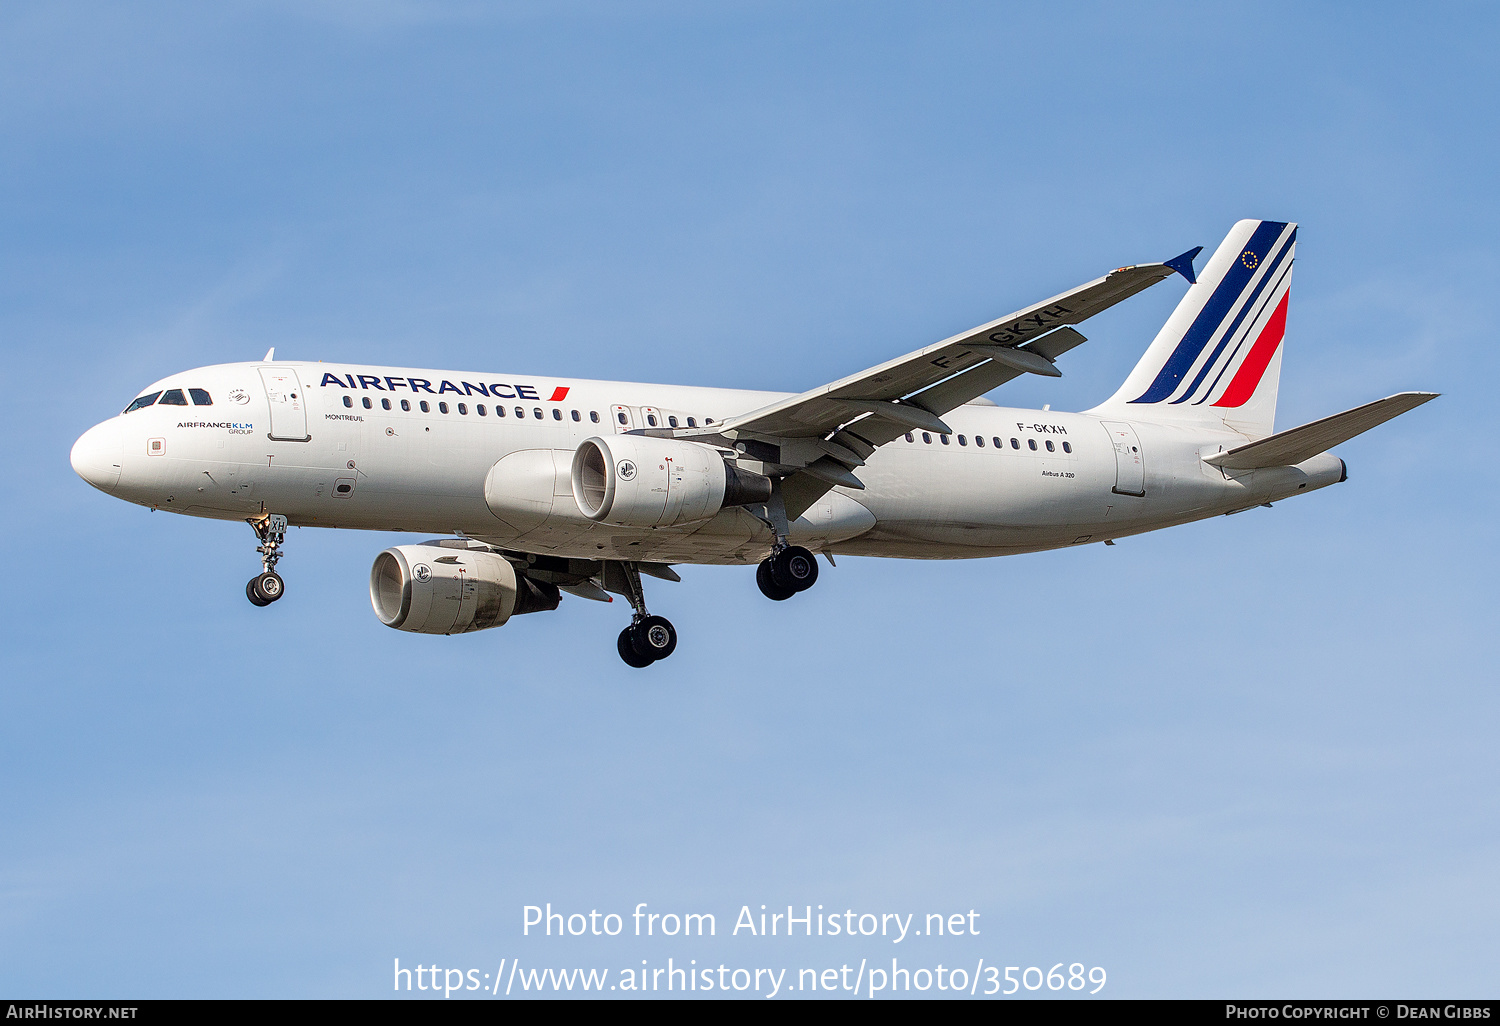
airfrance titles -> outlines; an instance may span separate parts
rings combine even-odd
[[[413,393],[471,395],[480,395],[493,398],[556,402],[564,401],[569,391],[568,386],[556,386],[545,400],[541,397],[536,386],[529,384],[454,382],[442,378],[435,388],[432,379],[407,376],[341,375],[325,371],[320,387],[332,385],[347,389],[377,390],[394,392],[398,389],[406,389]]]
[[[231,434],[252,434],[254,427],[253,423],[227,422],[178,422],[176,426],[180,429],[219,429],[226,430]]]

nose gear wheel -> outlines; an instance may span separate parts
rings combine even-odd
[[[252,603],[258,606],[268,605],[281,597],[284,593],[284,582],[275,572],[266,572],[251,579],[246,585],[247,596]]]

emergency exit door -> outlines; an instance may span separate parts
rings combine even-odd
[[[1117,478],[1112,491],[1119,494],[1138,496],[1144,496],[1144,461],[1138,438],[1132,426],[1126,423],[1104,422],[1103,426],[1108,431],[1114,448]]]
[[[274,440],[309,441],[310,435],[307,429],[306,398],[295,370],[289,367],[260,367],[260,372],[270,408],[270,426],[269,437]]]

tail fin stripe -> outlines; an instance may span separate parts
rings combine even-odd
[[[1239,260],[1233,263],[1149,388],[1131,403],[1155,403],[1167,398],[1173,393],[1196,361],[1236,302],[1258,267]],[[1246,246],[1247,251],[1257,254],[1266,253],[1285,229],[1285,222],[1261,222]]]
[[[1178,398],[1172,400],[1173,405],[1185,403],[1198,393],[1199,386],[1213,369],[1219,365],[1219,358],[1231,341],[1233,341],[1250,312],[1254,309],[1254,315],[1248,324],[1253,325],[1260,315],[1264,304],[1258,305],[1258,301],[1269,283],[1274,279],[1279,286],[1282,276],[1278,277],[1281,263],[1292,251],[1296,233],[1294,228],[1291,236],[1269,261],[1265,261],[1266,270],[1221,338],[1209,359],[1204,362],[1192,383]],[[1267,301],[1275,295],[1275,286],[1267,296]]]
[[[1284,336],[1289,296],[1289,289],[1283,296],[1276,310],[1247,355],[1244,362],[1215,406],[1233,408],[1241,406],[1253,395]]]
[[[1235,360],[1249,338],[1249,330],[1239,339],[1227,358],[1223,360],[1213,381],[1192,405],[1197,406],[1203,404],[1213,397],[1221,380],[1235,365]],[[1258,308],[1249,323],[1252,328],[1259,320],[1267,305],[1278,301],[1278,296],[1284,296],[1287,291],[1282,288],[1291,275],[1292,265],[1289,263],[1277,281],[1268,292],[1259,310]]]

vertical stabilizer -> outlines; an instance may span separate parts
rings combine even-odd
[[[1296,237],[1296,224],[1243,219],[1232,228],[1120,389],[1091,413],[1114,418],[1230,428],[1255,439],[1272,433]]]

